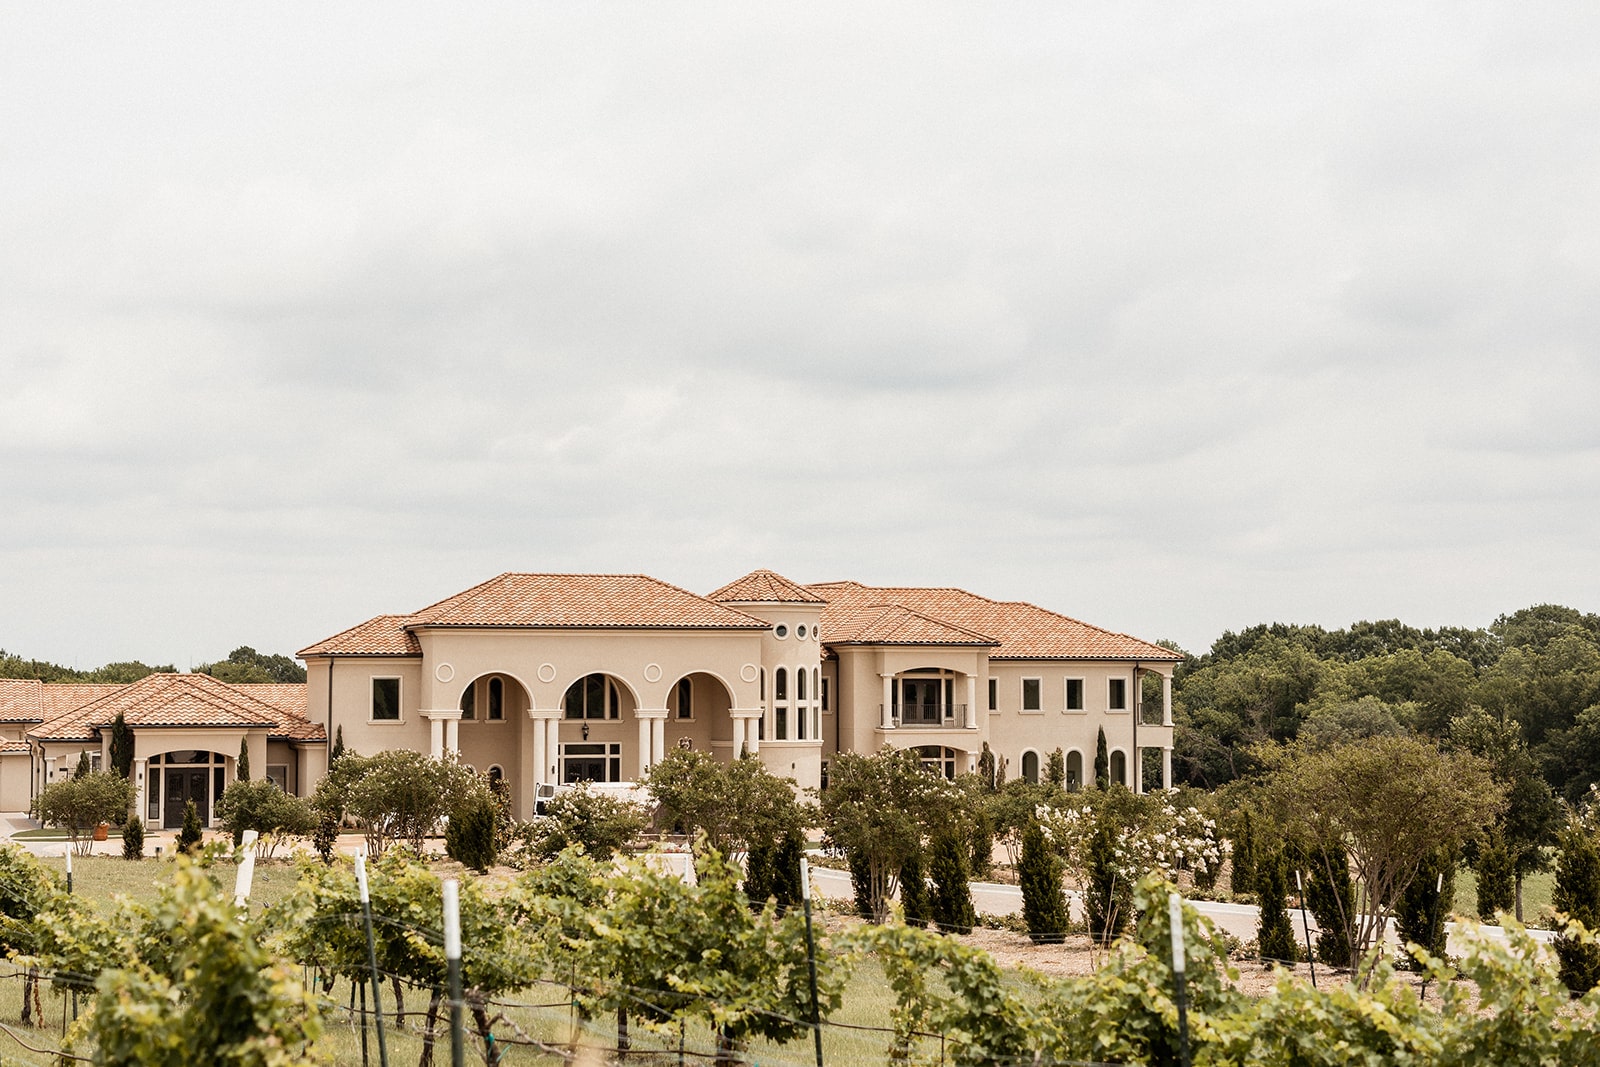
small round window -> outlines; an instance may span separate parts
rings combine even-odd
[[[785,639],[788,635],[788,627],[784,624],[778,624],[775,628],[775,636],[780,639]]]
[[[807,636],[807,628],[805,624],[799,624],[796,628],[796,635],[798,639],[805,639]]]
[[[813,640],[820,641],[820,626],[814,627],[812,632]]]

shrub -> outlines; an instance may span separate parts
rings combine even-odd
[[[1510,913],[1514,907],[1515,879],[1514,860],[1506,846],[1503,835],[1497,830],[1490,834],[1487,841],[1480,846],[1476,868],[1477,879],[1476,904],[1479,919],[1486,923],[1495,923],[1500,913]]]
[[[964,844],[955,829],[945,829],[935,835],[931,845],[930,874],[932,885],[929,913],[936,927],[947,933],[969,934],[976,922],[976,914],[971,895],[964,853]]]
[[[269,859],[282,839],[310,833],[316,825],[317,817],[307,802],[284,792],[277,784],[269,779],[236,781],[228,786],[217,804],[216,815],[221,826],[231,834],[237,844],[246,830],[255,830],[259,835],[256,846],[258,856]]]
[[[142,820],[137,814],[129,817],[123,829],[123,856],[126,859],[134,860],[143,858],[144,842],[144,828]]]
[[[1087,883],[1084,899],[1090,934],[1103,946],[1108,945],[1118,936],[1127,923],[1130,904],[1130,886],[1118,878],[1115,841],[1110,826],[1102,819],[1092,833],[1087,852]]]
[[[312,844],[323,865],[331,865],[337,845],[340,829],[338,817],[333,812],[323,811],[317,814],[317,823],[312,833]]]
[[[801,862],[805,849],[805,837],[798,827],[791,826],[780,840],[774,856],[772,882],[772,894],[781,912],[801,904],[803,899],[803,887],[801,879]]]
[[[1046,782],[1057,789],[1064,788],[1065,782],[1065,762],[1063,748],[1057,747],[1049,755],[1046,770]]]
[[[1069,918],[1062,882],[1063,869],[1059,858],[1049,847],[1040,826],[1036,820],[1024,830],[1018,871],[1023,903],[1023,916],[1029,938],[1036,944],[1058,944],[1064,940]]]
[[[434,759],[411,750],[389,750],[367,758],[348,751],[333,763],[318,787],[312,802],[317,811],[330,811],[342,819],[346,814],[358,822],[366,836],[369,855],[379,856],[393,840],[406,840],[418,853],[446,815],[463,804],[471,794],[488,790],[482,778],[455,759]]]
[[[905,925],[925,929],[930,919],[930,902],[923,864],[923,854],[919,851],[914,853],[902,864],[899,874],[899,893]]]
[[[527,867],[538,861],[551,859],[570,846],[580,846],[592,859],[609,859],[649,825],[649,817],[638,804],[590,788],[587,782],[561,791],[546,805],[546,814],[521,826],[518,843],[512,847],[513,866]]]
[[[1286,910],[1287,886],[1287,863],[1282,849],[1274,849],[1260,856],[1257,872],[1257,883],[1260,897],[1258,935],[1259,955],[1263,965],[1278,963],[1294,964],[1300,956],[1293,927]]]
[[[192,800],[186,803],[184,821],[176,842],[179,853],[192,854],[200,844],[203,830],[196,805]]]
[[[1593,832],[1575,820],[1560,836],[1553,897],[1553,905],[1568,917],[1583,924],[1592,931],[1600,930],[1600,851]],[[1592,941],[1561,934],[1554,939],[1553,947],[1559,960],[1559,979],[1575,996],[1600,986],[1600,946]]]
[[[474,795],[452,814],[446,827],[445,840],[447,854],[464,865],[480,872],[486,872],[496,859],[496,823],[498,814],[496,801],[487,793]]]
[[[89,848],[93,829],[102,822],[120,824],[126,819],[134,797],[133,784],[114,772],[98,772],[63,780],[46,786],[33,800],[32,813],[42,824],[64,828],[75,851],[85,855]]]
[[[1231,856],[1230,890],[1235,894],[1252,893],[1257,892],[1256,875],[1256,845],[1252,818],[1249,809],[1240,810],[1234,832]]]
[[[1317,959],[1333,967],[1348,968],[1354,965],[1351,946],[1350,926],[1355,906],[1354,886],[1350,876],[1347,855],[1341,847],[1330,846],[1327,858],[1332,867],[1331,873],[1314,857],[1308,857],[1307,880],[1304,887],[1307,906],[1316,920],[1320,931],[1315,942]]]
[[[1454,896],[1456,853],[1452,848],[1437,849],[1427,857],[1402,895],[1396,907],[1397,928],[1401,944],[1415,943],[1432,956],[1444,958],[1446,950],[1445,920],[1448,910],[1448,903]],[[1402,967],[1413,970],[1422,970],[1421,960],[1414,954],[1406,950],[1402,956]]]

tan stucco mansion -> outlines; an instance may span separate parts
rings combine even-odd
[[[947,775],[974,770],[986,742],[1011,775],[1038,780],[1053,749],[1062,748],[1070,782],[1091,776],[1097,733],[1106,732],[1112,778],[1133,785],[1145,751],[1161,751],[1161,784],[1171,782],[1171,675],[1178,653],[1021,602],[1001,602],[953,588],[870,587],[850,580],[803,585],[760,569],[703,597],[643,575],[503,574],[411,614],[378,616],[299,651],[309,674],[305,685],[228,685],[200,674],[159,674],[126,686],[53,685],[0,679],[0,810],[24,810],[38,789],[70,772],[83,751],[99,766],[109,762],[109,727],[120,711],[134,733],[139,807],[152,826],[175,826],[190,799],[209,823],[215,799],[234,777],[241,741],[249,748],[252,768],[307,796],[325,772],[329,741],[338,736],[357,753],[403,748],[459,759],[509,786],[520,818],[530,816],[541,785],[632,781],[672,749],[704,750],[726,760],[746,751],[803,788],[825,787],[827,762],[834,752],[914,748],[930,768]]]
[[[827,759],[837,751],[874,752],[887,745],[915,750],[945,775],[974,770],[984,742],[1007,763],[1008,775],[1038,779],[1052,750],[1062,747],[1070,779],[1082,782],[1092,770],[1097,731],[1106,730],[1113,778],[1130,784],[1145,749],[1162,751],[1162,784],[1171,781],[1170,673],[1180,657],[1168,649],[1020,602],[998,602],[954,588],[882,588],[846,581],[803,585],[762,569],[702,597],[645,575],[504,574],[409,615],[381,615],[300,651],[308,669],[308,717],[359,752],[408,747],[438,755],[452,753],[481,772],[506,779],[522,816],[530,813],[539,784],[632,780],[674,748],[702,750],[728,760],[745,750],[804,788],[825,785]]]

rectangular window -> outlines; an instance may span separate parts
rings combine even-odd
[[[822,678],[820,685],[822,711],[826,712],[831,711],[829,678]]]
[[[1066,678],[1065,683],[1065,698],[1064,709],[1069,712],[1085,710],[1085,683],[1083,678]]]
[[[1022,683],[1022,710],[1026,712],[1036,712],[1042,710],[1042,680],[1038,678],[1023,678]]]
[[[788,709],[786,705],[776,705],[775,714],[775,740],[787,740],[787,727]]]
[[[991,677],[988,681],[988,710],[992,712],[998,710],[998,679]]]
[[[796,708],[795,720],[796,734],[796,740],[807,740],[808,724],[810,716],[810,708],[803,705]]]
[[[372,678],[371,720],[376,721],[398,721],[401,717],[400,697],[401,697],[400,679],[396,677]]]
[[[1127,710],[1127,679],[1114,678],[1108,680],[1108,710],[1117,711]]]
[[[288,793],[288,775],[289,767],[285,765],[267,765],[267,779],[278,785],[280,789]]]

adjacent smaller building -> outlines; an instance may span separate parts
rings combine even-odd
[[[307,795],[326,770],[327,738],[322,725],[307,720],[305,684],[228,684],[203,674],[159,673],[126,685],[45,684],[36,680],[0,679],[0,810],[25,811],[44,786],[70,776],[85,753],[94,769],[109,767],[111,727],[120,712],[134,740],[133,780],[137,793],[137,809],[151,828],[178,828],[187,803],[193,800],[205,824],[212,826],[215,801],[237,776],[237,761],[242,745],[248,752],[253,776],[275,779],[287,792]]]

